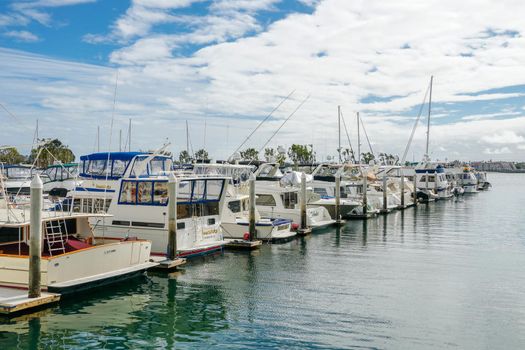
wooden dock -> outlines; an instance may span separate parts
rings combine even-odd
[[[172,270],[186,263],[186,259],[182,258],[178,258],[173,260],[166,259],[165,257],[152,257],[151,261],[153,261],[159,264],[150,269],[157,270]]]
[[[238,250],[252,250],[260,248],[262,246],[262,242],[261,240],[257,240],[251,241],[239,239],[230,239],[232,240],[227,240],[228,242],[225,246],[226,248]]]
[[[28,294],[27,290],[4,287],[0,287],[0,314],[7,316],[24,312],[27,313],[39,308],[57,303],[60,299],[60,294],[52,293],[42,292],[40,297],[34,298],[28,298]]]

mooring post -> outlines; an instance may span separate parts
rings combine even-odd
[[[29,269],[28,298],[37,298],[41,296],[41,261],[42,239],[42,217],[43,185],[39,175],[36,173],[30,184],[30,250]]]
[[[383,177],[383,212],[385,212],[386,213],[388,209],[387,202],[387,194],[388,196],[387,189],[387,179],[388,181],[386,174]]]
[[[401,198],[401,206],[404,210],[405,206],[405,180],[403,170],[401,167],[400,182],[401,180],[400,186]]]
[[[173,260],[177,259],[177,202],[178,182],[176,177],[174,173],[170,173],[168,183],[168,259]]]
[[[437,196],[438,194],[438,175],[437,170],[434,175],[434,191]]]
[[[255,184],[256,177],[252,172],[249,179],[249,200],[250,204],[249,209],[249,233],[250,241],[253,241],[257,239],[256,225],[255,212],[256,207]]]
[[[363,191],[363,215],[366,216],[367,214],[367,186],[368,188],[367,181],[367,172],[363,172]]]
[[[336,174],[335,179],[335,219],[337,224],[341,224],[341,220],[340,201],[341,193],[341,186],[340,181],[341,183],[341,178],[340,174]]]
[[[308,228],[307,217],[307,203],[306,180],[306,176],[304,172],[301,175],[300,199],[300,215],[301,223],[300,227],[298,231],[299,234],[305,235],[311,232],[312,231]]]
[[[414,205],[417,205],[417,173],[414,173],[413,182],[413,201]]]
[[[425,188],[427,195],[429,192],[429,174],[427,171],[425,174]]]

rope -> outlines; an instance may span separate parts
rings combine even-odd
[[[347,138],[351,152],[352,158],[351,160],[354,162],[355,162],[355,157],[353,149],[349,135],[342,111],[341,112],[341,118],[343,122],[343,124]]]
[[[430,86],[429,84],[426,91],[417,116],[416,121],[414,125],[406,147],[401,160],[401,164],[404,164],[410,147],[417,127],[419,121],[421,117],[425,102],[427,98],[428,93],[429,93]]]
[[[253,135],[273,114],[280,106],[294,94],[296,90],[294,90],[283,99],[280,102],[260,123],[257,126],[244,140],[241,144],[232,154],[228,159],[231,159],[245,144]]]
[[[310,97],[310,95],[309,94],[306,98],[301,101],[301,102],[295,109],[283,122],[279,127],[272,135],[267,141],[259,150],[258,152],[260,153],[268,144],[275,136],[286,123],[302,106]],[[253,158],[248,164],[249,166],[253,162]]]

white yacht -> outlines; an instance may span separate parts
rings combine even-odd
[[[72,193],[73,208],[82,212],[105,212],[113,216],[110,220],[105,218],[95,223],[97,233],[116,238],[138,237],[152,241],[152,254],[162,256],[167,253],[168,237],[167,222],[168,218],[167,207],[168,202],[167,191],[168,175],[172,168],[172,160],[169,156],[137,154],[130,160],[121,179],[108,181],[107,189],[99,191],[89,191],[78,190]],[[179,257],[189,258],[218,251],[226,244],[220,224],[220,211],[229,180],[227,177],[205,177],[194,175],[183,175],[179,177],[178,199],[177,246]],[[115,192],[108,191],[115,188]]]
[[[193,170],[195,174],[203,176],[226,176],[230,178],[230,184],[226,191],[224,201],[221,212],[221,224],[225,238],[240,239],[244,238],[248,231],[249,217],[249,178],[253,171],[253,167],[248,165],[216,164],[198,164],[193,165]],[[280,218],[262,217],[256,208],[256,223],[257,239],[274,242],[289,240],[297,234],[291,230],[291,220],[284,218]]]
[[[474,193],[478,192],[478,179],[475,174],[473,170],[470,166],[465,166],[462,171],[460,175],[460,184],[463,188],[466,194],[467,193]]]
[[[95,235],[89,220],[95,218],[99,219],[106,218],[106,215],[42,211],[43,232],[41,270],[42,285],[43,289],[51,292],[70,293],[112,283],[141,274],[147,269],[157,265],[157,263],[150,262],[151,243],[140,239],[122,239]],[[30,217],[29,210],[9,208],[2,200],[0,212],[0,286],[27,289],[28,287]]]
[[[50,196],[61,197],[61,198],[66,197],[67,193],[74,190],[79,183],[78,176],[79,175],[78,168],[78,164],[74,163],[70,163],[66,164],[58,164],[49,166],[40,174],[43,182],[43,189],[44,193],[49,193]]]
[[[2,180],[1,183],[2,191],[4,191],[11,195],[28,195],[30,191],[30,183],[33,175],[39,172],[30,165],[7,165],[0,163],[1,176]]]
[[[453,195],[451,187],[447,180],[444,167],[438,163],[427,161],[422,162],[415,169],[417,179],[418,197],[421,201],[431,201],[437,199],[451,198]]]

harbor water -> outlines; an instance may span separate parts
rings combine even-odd
[[[258,252],[227,252],[191,262],[180,271],[170,274],[153,274],[108,288],[74,296],[53,308],[12,319],[0,319],[0,349],[58,348],[81,349],[124,349],[269,348],[326,349],[346,348],[357,349],[516,349],[525,347],[525,218],[523,212],[525,174],[490,174],[492,190],[395,212],[366,222],[353,220],[340,229],[333,228],[282,244],[264,245]]]

